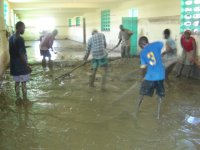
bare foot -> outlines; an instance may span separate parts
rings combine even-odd
[[[106,92],[107,91],[105,87],[102,87],[101,90],[102,92]]]
[[[31,106],[32,104],[32,102],[31,101],[27,99],[23,99],[23,105],[27,106]]]
[[[23,102],[21,98],[17,98],[17,100],[15,102],[16,105],[19,106],[23,104]]]

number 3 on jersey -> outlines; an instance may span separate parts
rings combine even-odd
[[[149,52],[147,55],[147,57],[149,60],[149,64],[153,66],[156,65],[156,61],[155,56],[153,52]]]

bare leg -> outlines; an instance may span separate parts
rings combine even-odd
[[[159,121],[160,117],[160,113],[162,101],[162,97],[158,96],[158,103],[157,114],[157,118]]]
[[[45,57],[44,55],[42,61],[46,61]]]
[[[105,66],[104,69],[104,74],[102,80],[101,90],[104,91],[105,90],[106,78],[107,78],[108,66]]]
[[[51,70],[53,67],[53,60],[52,62],[51,57],[50,55],[48,65]]]
[[[23,100],[27,100],[27,93],[26,82],[22,82],[22,90],[23,96]]]
[[[138,99],[137,99],[136,112],[136,118],[138,116],[139,110],[143,100],[144,96],[145,95],[140,95]]]
[[[46,67],[46,60],[44,55],[42,61],[42,66],[45,67]]]
[[[90,78],[90,81],[89,85],[90,87],[94,87],[94,83],[96,75],[97,69],[96,67],[94,70],[93,68],[93,72]]]
[[[191,71],[192,73],[193,66],[189,66],[189,68],[186,76],[188,79],[191,75]]]
[[[166,80],[168,80],[168,77],[169,75],[172,71],[176,64],[176,62],[170,65],[170,66],[166,68]]]
[[[127,58],[130,58],[130,46],[126,46],[126,54]]]
[[[124,58],[126,57],[126,47],[125,46],[121,46],[121,57]]]
[[[51,60],[51,56],[49,56],[49,63]]]
[[[20,98],[20,82],[15,82],[15,91],[17,99],[18,101]]]
[[[176,77],[178,78],[181,77],[182,69],[183,71],[184,66],[185,65],[181,64],[181,67],[178,69]]]

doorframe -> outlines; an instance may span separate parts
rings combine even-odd
[[[83,43],[86,44],[86,20],[87,19],[83,18]]]
[[[134,24],[134,20],[137,24],[136,27],[136,31],[134,31],[134,26],[131,31],[133,31],[133,35],[134,33],[136,37],[136,43],[134,41],[134,44],[136,44],[136,49],[137,50],[131,51],[131,48],[130,51],[131,55],[133,55],[133,56],[138,54],[138,42],[137,44],[138,36],[138,17],[122,17],[122,25],[125,26],[126,26],[124,23],[125,19],[129,19],[133,21]],[[131,38],[133,38],[132,36]]]

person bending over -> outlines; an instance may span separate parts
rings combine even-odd
[[[140,95],[138,99],[136,113],[136,117],[137,115],[144,96],[153,96],[155,89],[156,91],[157,96],[158,95],[157,99],[158,101],[158,108],[157,117],[159,120],[160,116],[160,111],[162,100],[165,94],[164,84],[163,83],[165,79],[165,69],[163,64],[162,59],[161,51],[163,47],[163,43],[161,42],[159,42],[149,43],[147,37],[144,36],[139,39],[139,45],[142,49],[141,54],[140,52],[141,69],[141,73],[142,73],[141,77],[142,83],[140,91]],[[144,77],[144,81],[143,79]]]

